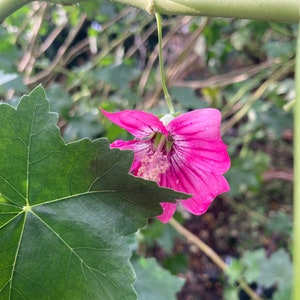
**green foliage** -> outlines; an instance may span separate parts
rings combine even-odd
[[[254,251],[246,251],[240,259],[234,259],[226,271],[230,283],[234,284],[242,274],[246,282],[250,284],[255,283],[266,289],[273,288],[277,288],[273,299],[289,299],[292,284],[292,280],[286,280],[292,278],[292,265],[290,255],[282,248],[274,252],[270,257],[266,257],[265,249],[261,249]],[[229,290],[227,295],[230,295]]]
[[[158,264],[155,259],[151,258],[146,259],[141,257],[133,262],[133,266],[137,276],[137,280],[134,285],[135,288],[138,295],[138,300],[176,300],[176,294],[182,287],[184,283],[183,279],[172,275],[167,271],[161,268]]]
[[[262,152],[254,152],[249,150],[243,156],[237,157],[233,159],[231,168],[227,174],[227,176],[232,184],[231,185],[231,189],[229,193],[233,196],[235,196],[248,191],[258,191],[261,186],[262,178],[261,176],[263,171],[267,170],[269,162],[269,156]]]
[[[149,245],[153,245],[155,243],[159,244],[167,253],[171,254],[174,243],[174,241],[175,237],[179,235],[178,234],[169,224],[164,224],[156,220],[152,220],[154,221],[141,231],[145,242]]]
[[[268,220],[268,222],[266,224],[266,230],[268,230],[270,232],[279,233],[284,234],[291,237],[292,233],[292,227],[293,223],[290,215],[281,211],[280,211],[276,213]]]
[[[293,62],[297,25],[216,18],[211,18],[204,31],[195,36],[203,17],[164,17],[164,55],[170,93],[178,112],[212,106],[223,111],[223,138],[229,146],[232,165],[231,170],[225,175],[231,186],[231,192],[216,200],[205,215],[191,218],[179,211],[175,217],[221,254],[237,256],[228,271],[228,280],[218,282],[218,288],[212,288],[206,271],[210,266],[204,256],[181,239],[171,226],[155,220],[136,234],[127,235],[123,231],[134,232],[145,224],[148,217],[159,213],[162,189],[146,203],[144,193],[138,192],[136,197],[123,199],[124,194],[105,195],[101,202],[94,198],[82,200],[82,195],[94,177],[92,167],[96,159],[101,165],[96,165],[99,172],[114,161],[122,162],[122,175],[116,167],[102,179],[114,178],[111,183],[115,188],[120,181],[156,189],[155,185],[133,180],[127,173],[133,154],[109,149],[107,140],[131,139],[127,133],[98,114],[100,106],[108,111],[137,108],[159,113],[167,112],[162,97],[156,55],[157,36],[153,17],[141,11],[108,1],[89,1],[72,6],[61,6],[39,2],[23,7],[5,21],[0,29],[0,101],[18,109],[16,111],[5,104],[0,106],[1,160],[0,169],[10,174],[11,198],[0,189],[1,217],[0,244],[2,273],[11,268],[6,259],[16,248],[16,241],[21,241],[16,261],[16,277],[27,276],[34,269],[37,274],[27,278],[50,285],[44,291],[70,289],[101,289],[112,284],[117,273],[112,272],[106,285],[95,283],[94,278],[88,283],[66,286],[73,279],[78,282],[93,273],[85,268],[88,263],[94,268],[100,261],[104,268],[121,268],[128,276],[121,282],[129,296],[136,297],[130,286],[134,280],[134,274],[128,260],[132,251],[155,257],[168,272],[164,272],[151,260],[133,260],[137,276],[136,287],[140,298],[149,297],[149,289],[163,297],[163,288],[159,291],[153,288],[162,285],[161,274],[168,279],[168,299],[172,299],[182,284],[168,273],[181,274],[188,279],[177,299],[201,298],[193,293],[195,287],[207,294],[207,298],[220,298],[213,293],[223,288],[225,299],[238,300],[238,290],[232,288],[241,274],[248,282],[259,281],[262,271],[278,274],[279,259],[290,266],[286,255],[275,252],[280,247],[290,248],[292,235],[291,200],[292,182],[280,177],[266,182],[264,174],[273,170],[291,173],[293,134],[289,132],[293,125],[292,102],[295,97]],[[35,116],[39,121],[35,123],[29,117],[31,99],[38,95],[40,99],[46,98],[40,87],[18,105],[22,95],[42,82],[50,103],[50,111],[57,112],[58,116],[48,112],[48,106]],[[26,135],[39,142],[33,148],[30,166],[38,171],[26,174],[25,144],[27,124],[36,124],[36,134]],[[99,251],[88,255],[89,249],[79,249],[76,244],[65,247],[66,243],[80,240],[86,245],[96,248],[107,246],[114,250],[99,258]],[[283,286],[274,293],[272,300],[285,300],[289,298],[289,288]],[[280,283],[282,279],[270,274],[261,280],[267,286]],[[28,196],[29,205],[26,209],[26,185],[38,191]],[[75,249],[82,259],[83,267],[76,266]],[[16,224],[9,236],[3,223]],[[12,197],[20,197],[18,205],[7,205]],[[270,259],[266,259],[264,251],[249,251],[263,247],[270,253]],[[152,283],[140,289],[144,275]],[[3,123],[10,117],[16,120],[8,126]],[[21,196],[14,189],[15,183],[20,184]],[[66,277],[66,264],[70,266],[70,276]],[[30,266],[26,254],[29,258],[37,256]],[[202,79],[208,84],[203,89]],[[283,265],[285,276],[290,276]],[[140,202],[131,204],[132,198]],[[47,263],[42,268],[39,261]],[[20,108],[25,110],[21,116]],[[288,105],[289,111],[283,109]]]
[[[1,71],[7,73],[12,73],[16,71],[13,63],[19,56],[19,52],[17,48],[12,46],[15,41],[15,36],[11,33],[7,32],[3,27],[0,27],[0,37],[1,41],[0,46],[0,54],[1,52],[0,61]]]
[[[170,224],[164,224],[155,219],[151,223],[140,231],[141,235],[140,240],[141,247],[146,249],[150,249],[154,247],[159,247],[163,251],[162,257],[160,262],[163,267],[173,274],[186,273],[188,269],[188,259],[184,252],[175,251],[176,240],[179,240],[180,236]],[[176,219],[179,214],[175,214]]]
[[[280,249],[275,252],[267,259],[260,261],[260,274],[258,277],[258,282],[264,286],[268,288],[276,284],[280,291],[286,290],[291,287],[291,281],[285,279],[292,278],[292,269],[293,271],[291,260],[289,255],[284,249]]]
[[[0,202],[0,299],[11,299],[27,298],[34,299],[136,299],[135,292],[131,286],[134,280],[134,274],[129,263],[131,252],[124,237],[145,225],[147,218],[160,214],[161,210],[159,203],[171,201],[185,196],[166,189],[159,188],[156,183],[147,181],[131,176],[128,171],[132,162],[132,153],[127,151],[110,150],[107,139],[100,139],[93,141],[86,139],[67,144],[61,139],[57,125],[57,114],[49,112],[49,104],[41,87],[37,87],[30,95],[23,97],[16,110],[7,104],[0,104],[0,150],[2,154],[0,158],[0,186],[1,198],[5,200]]]
[[[192,109],[197,109],[206,107],[206,105],[202,100],[195,96],[195,92],[191,89],[190,88],[186,88],[172,87],[170,90],[170,92],[173,96],[175,100],[179,102],[181,107],[187,110]]]
[[[246,280],[248,283],[252,283],[256,281],[259,277],[261,273],[261,266],[260,264],[266,259],[266,255],[264,249],[258,249],[260,250],[252,251],[246,251],[243,255],[241,259],[241,264],[243,267],[244,276]]]
[[[128,102],[128,104],[133,105],[137,103],[138,99],[135,93],[134,93],[129,89],[130,83],[134,81],[139,73],[139,71],[134,69],[133,65],[128,65],[112,65],[99,69],[94,72],[93,77],[95,81],[102,81],[108,85],[111,89],[111,91],[116,91],[118,96],[117,96],[119,100]]]

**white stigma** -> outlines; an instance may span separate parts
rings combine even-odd
[[[160,117],[160,121],[164,124],[162,125],[167,126],[174,118],[175,117],[171,114],[168,114],[164,115],[161,119]]]

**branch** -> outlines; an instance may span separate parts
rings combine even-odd
[[[298,0],[242,0],[185,0],[154,0],[155,5],[155,9],[162,13],[188,14],[188,9],[192,15],[198,15],[214,17],[223,17],[247,19],[252,19],[268,21],[275,21],[293,23],[299,21],[299,15],[298,13],[300,5]],[[177,13],[171,11],[173,7],[178,9]]]
[[[217,17],[224,17],[261,20],[266,21],[273,21],[280,22],[295,23],[299,21],[299,17],[298,13],[300,6],[300,4],[298,0],[228,0],[144,0],[110,0],[113,2],[117,2],[142,9],[153,14],[157,12],[161,14],[180,15],[193,15]],[[0,24],[10,15],[21,7],[33,1],[34,0],[0,0]],[[86,0],[46,0],[46,2],[64,5],[70,5],[88,1]]]
[[[9,16],[23,6],[28,4],[33,1],[31,0],[0,0],[0,23],[2,23],[5,19],[5,18]]]

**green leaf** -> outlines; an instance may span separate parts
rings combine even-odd
[[[142,257],[137,260],[133,262],[134,269],[137,275],[137,280],[134,285],[136,289],[138,296],[138,300],[171,300],[176,299],[176,293],[181,290],[184,283],[184,279],[175,276],[170,274],[170,273],[159,266],[155,259],[151,258],[146,259]]]
[[[95,137],[99,136],[104,133],[102,132],[104,131],[102,125],[100,124],[98,119],[99,119],[97,115],[91,112],[86,112],[88,113],[84,113],[81,115],[75,115],[68,121],[67,125],[64,130],[64,138],[67,142],[77,140],[75,139],[86,137]]]
[[[264,249],[257,249],[259,250],[251,251],[246,251],[242,257],[241,262],[245,269],[244,274],[243,274],[247,282],[250,284],[256,281],[257,281],[257,279],[260,274],[260,264],[266,259],[265,257],[265,253]]]
[[[241,260],[236,259],[232,259],[231,263],[228,266],[225,270],[227,277],[228,275],[228,280],[231,285],[234,285],[241,276],[242,272],[242,265],[240,261]]]
[[[176,237],[180,235],[178,233],[171,225],[162,223],[158,220],[153,220],[153,222],[147,227],[145,227],[142,231],[143,236],[147,244],[153,245],[154,242],[158,244],[166,253],[171,254],[173,249],[175,236]]]
[[[271,218],[269,218],[266,224],[266,229],[271,233],[280,233],[288,235],[292,237],[293,225],[292,217],[286,213],[281,211],[278,211],[273,214]]]
[[[226,176],[231,185],[231,189],[228,193],[232,196],[237,196],[250,190],[254,192],[260,189],[262,182],[262,173],[267,169],[270,160],[268,155],[263,152],[259,151],[253,152],[255,151],[248,150],[245,154],[232,158],[232,165],[230,169],[226,174]]]
[[[264,286],[268,288],[276,284],[279,290],[289,290],[291,283],[287,278],[292,278],[293,268],[291,260],[289,255],[285,250],[281,248],[272,254],[269,258],[262,261],[260,265],[260,275],[257,280]]]
[[[240,290],[235,287],[229,286],[225,286],[225,288],[223,294],[224,300],[239,300],[240,298],[238,294]]]
[[[171,87],[170,89],[170,93],[174,99],[178,101],[181,104],[183,108],[188,109],[197,109],[206,107],[205,102],[201,99],[198,97],[196,97],[195,93],[191,88],[179,87]]]
[[[156,183],[131,176],[128,172],[134,155],[130,152],[110,149],[107,139],[90,140],[84,139],[73,143],[65,144],[56,125],[58,118],[57,114],[49,112],[49,103],[42,88],[38,87],[29,95],[23,97],[16,109],[6,104],[0,104],[0,194],[2,199],[0,203],[0,299],[116,299],[137,299],[132,284],[134,280],[134,273],[129,262],[131,252],[126,242],[126,235],[145,225],[148,218],[161,213],[160,202],[171,202],[185,196],[168,189],[159,188]]]
[[[281,300],[292,299],[292,281],[288,280],[285,280],[289,282],[289,287],[283,290],[278,290],[275,292],[273,296],[273,300]]]
[[[123,90],[128,88],[131,80],[133,80],[137,75],[137,71],[132,67],[124,65],[111,65],[100,69],[95,72],[94,76],[94,80],[99,81],[103,81],[110,85],[114,89]]]

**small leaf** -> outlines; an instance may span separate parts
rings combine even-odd
[[[265,253],[264,249],[257,249],[259,250],[251,251],[246,251],[243,255],[241,259],[241,262],[245,269],[244,274],[243,274],[247,282],[250,284],[256,281],[260,273],[260,265],[265,259]]]
[[[0,299],[94,299],[137,299],[132,285],[134,278],[134,273],[129,262],[131,252],[126,242],[126,235],[145,225],[147,218],[161,214],[160,202],[172,202],[176,198],[185,198],[185,195],[161,188],[155,183],[131,176],[128,172],[132,162],[133,155],[130,151],[111,150],[107,139],[100,139],[93,141],[86,139],[65,145],[56,126],[58,116],[54,113],[49,113],[49,103],[42,88],[38,87],[28,96],[23,97],[16,110],[7,104],[0,104],[0,196]]]
[[[135,271],[137,275],[137,280],[134,285],[136,289],[138,296],[138,300],[171,300],[176,299],[176,293],[181,290],[184,283],[184,279],[175,276],[170,274],[170,273],[159,266],[155,259],[151,258],[146,259],[141,257],[139,260],[134,261],[133,264]]]
[[[241,276],[242,272],[242,265],[240,261],[241,260],[236,259],[232,259],[232,260],[228,266],[225,270],[227,277],[228,275],[228,280],[231,285],[234,285]]]
[[[290,281],[286,278],[292,278],[292,273],[293,266],[289,254],[284,249],[280,249],[275,252],[267,259],[262,261],[260,265],[260,275],[258,278],[258,280],[263,286],[268,288],[276,284],[279,290],[284,290],[290,288]]]

